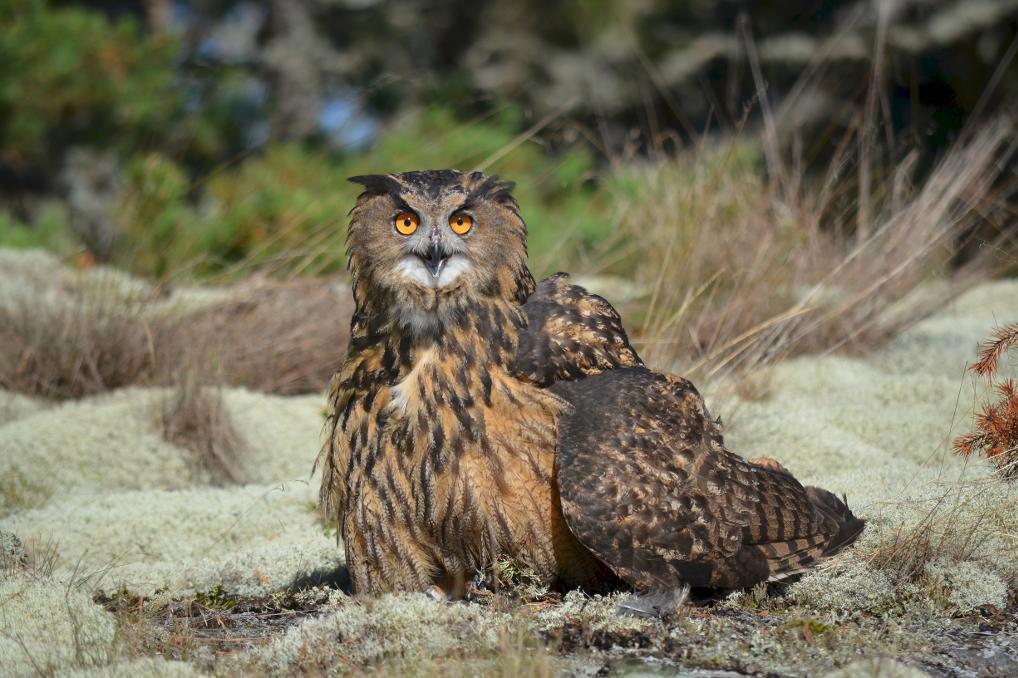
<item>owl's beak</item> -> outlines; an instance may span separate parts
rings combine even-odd
[[[432,242],[427,252],[423,255],[418,255],[422,260],[426,267],[433,277],[438,278],[444,266],[448,260],[448,256],[443,247],[437,242]]]

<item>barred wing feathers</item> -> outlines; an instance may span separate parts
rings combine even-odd
[[[521,333],[512,371],[518,379],[541,386],[548,386],[558,381],[582,379],[617,367],[638,366],[644,364],[630,344],[617,311],[604,299],[568,282],[568,274],[560,273],[541,281],[523,306],[527,319],[527,327]]]
[[[749,462],[725,449],[721,434],[693,385],[683,379],[636,367],[615,369],[577,381],[557,382],[551,390],[572,405],[560,422],[556,467],[557,481],[566,522],[582,543],[624,580],[640,590],[691,585],[734,589],[788,577],[853,542],[864,526],[839,499],[825,490],[804,487],[775,461]]]

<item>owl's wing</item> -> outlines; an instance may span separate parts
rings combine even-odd
[[[514,375],[521,380],[543,386],[559,381],[579,379],[618,367],[643,365],[642,361],[630,344],[618,313],[605,299],[567,282],[568,274],[559,273],[541,282],[523,306],[528,322],[526,330],[522,332],[512,369]]]
[[[622,368],[575,382],[559,382],[550,389],[573,406],[560,422],[556,467],[558,487],[566,522],[581,542],[628,583],[641,590],[683,585],[738,588],[789,576],[854,541],[864,526],[838,498],[818,488],[805,488],[776,462],[750,463],[724,449],[719,432],[697,391],[688,381],[642,368]]]

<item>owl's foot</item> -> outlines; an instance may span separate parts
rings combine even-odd
[[[637,594],[633,594],[625,598],[619,603],[617,611],[621,616],[664,619],[672,616],[678,612],[688,599],[689,591],[688,585],[676,588],[663,589]]]
[[[465,575],[461,574],[448,574],[435,581],[424,589],[425,593],[434,600],[444,602],[458,600],[462,600],[467,592],[466,579]]]
[[[449,596],[442,588],[435,584],[432,584],[425,588],[423,592],[430,598],[436,602],[445,602],[449,601]]]

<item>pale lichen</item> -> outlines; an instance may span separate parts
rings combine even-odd
[[[303,667],[317,667],[320,671],[342,666],[349,670],[386,661],[396,661],[406,669],[419,662],[439,657],[449,659],[498,647],[501,632],[506,628],[508,617],[474,604],[439,604],[424,594],[411,595],[387,595],[376,598],[352,599],[334,612],[299,624],[265,646],[254,650],[238,662],[247,670],[273,675],[288,675]]]
[[[325,535],[310,507],[315,495],[308,483],[280,483],[271,485],[230,488],[199,488],[177,491],[139,491],[114,493],[104,496],[80,494],[51,502],[43,508],[21,512],[0,521],[0,527],[20,535],[24,540],[55,541],[60,545],[57,572],[83,571],[101,573],[94,584],[106,591],[125,587],[142,594],[161,589],[183,595],[220,585],[230,590],[255,595],[286,587],[293,579],[308,572],[339,567],[342,561],[335,540]]]
[[[36,580],[14,576],[0,580],[0,666],[9,674],[46,674],[73,667],[82,668],[108,664],[116,654],[116,625],[114,617],[92,602],[88,595],[79,589],[49,580]]]
[[[859,560],[846,560],[838,564],[814,570],[788,587],[787,596],[797,604],[812,610],[845,614],[852,614],[860,612],[885,613],[894,609],[901,595],[914,593],[912,586],[905,591],[884,572],[871,568]]]
[[[924,678],[930,675],[924,671],[902,663],[891,657],[873,657],[858,660],[838,670],[828,674],[830,678]]]
[[[133,388],[65,404],[0,426],[0,474],[6,489],[0,496],[0,517],[14,510],[42,506],[52,495],[149,489],[179,489],[211,483],[212,477],[189,450],[170,444],[160,434],[152,413],[165,397],[165,390]],[[243,434],[246,448],[242,451],[247,477],[253,482],[306,481],[321,441],[320,396],[281,397],[252,393],[242,389],[226,389],[222,394],[232,422]]]
[[[207,675],[200,671],[190,664],[185,662],[168,660],[156,657],[121,661],[110,665],[76,669],[58,672],[61,678],[134,678],[140,676],[147,678],[193,678],[198,676]]]
[[[0,426],[36,413],[45,409],[49,406],[44,400],[27,396],[21,394],[0,390]]]
[[[924,583],[930,590],[932,595],[943,601],[947,607],[957,612],[965,613],[986,605],[1005,607],[1008,595],[1008,585],[996,574],[974,562],[956,562],[937,560],[926,565]]]

